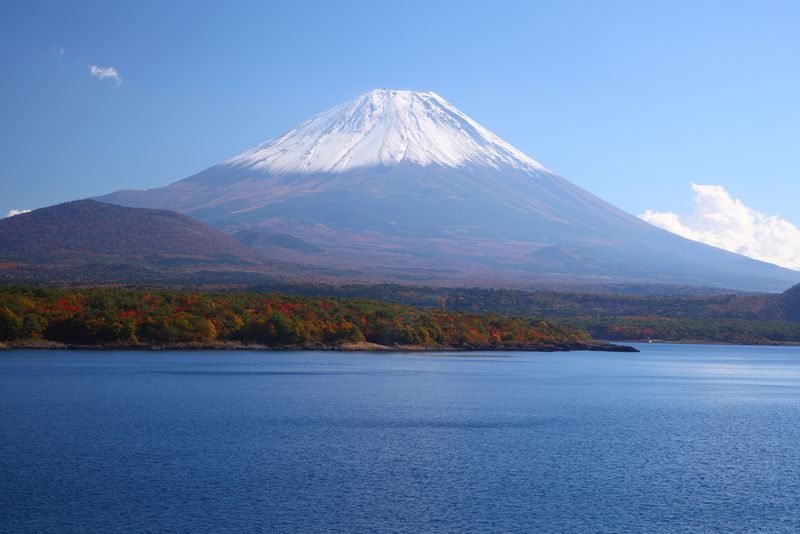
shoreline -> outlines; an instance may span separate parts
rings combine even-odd
[[[688,345],[712,345],[735,346],[752,346],[756,347],[771,346],[778,346],[795,347],[800,346],[800,341],[767,341],[761,342],[739,343],[727,341],[701,340],[660,340],[653,339],[649,340],[632,340],[616,341],[613,343],[630,343],[646,345],[647,344],[665,344]]]
[[[237,342],[205,342],[150,344],[97,344],[91,345],[73,344],[43,340],[25,340],[21,341],[0,342],[0,350],[62,350],[127,351],[206,351],[210,350],[225,351],[329,351],[356,352],[384,352],[388,353],[411,352],[560,352],[583,351],[608,352],[625,352],[632,353],[641,351],[631,346],[606,343],[573,344],[505,347],[492,346],[480,347],[461,347],[410,345],[396,345],[390,346],[367,342],[355,343],[344,343],[335,345],[319,344],[277,346],[257,344],[244,344]]]

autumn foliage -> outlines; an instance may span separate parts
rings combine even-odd
[[[0,340],[43,339],[79,345],[142,345],[224,341],[280,347],[336,346],[345,343],[367,342],[390,346],[405,345],[467,349],[527,348],[532,349],[564,348],[590,343],[592,339],[585,332],[542,320],[424,309],[366,300],[291,296],[263,293],[206,293],[160,290],[92,289],[68,289],[62,290],[19,287],[0,288]]]

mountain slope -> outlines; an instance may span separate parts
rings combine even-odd
[[[450,284],[529,286],[557,283],[603,283],[623,281],[719,286],[741,289],[778,291],[800,280],[800,274],[680,238],[643,222],[561,178],[482,127],[435,93],[375,90],[321,114],[281,136],[204,171],[166,187],[145,191],[121,191],[101,198],[105,201],[130,206],[176,209],[230,233],[238,232],[263,253],[275,259],[345,270],[356,278]],[[287,249],[254,235],[287,236],[310,246]]]
[[[227,235],[179,213],[162,210],[123,207],[91,200],[82,200],[58,205],[0,220],[0,260],[44,260],[71,257],[104,256],[135,258],[146,256],[179,257],[207,260],[225,259],[234,262],[255,262],[256,258],[252,251]]]
[[[768,319],[792,321],[800,321],[800,284],[792,287],[783,293],[775,297],[767,305],[763,311],[763,315]]]

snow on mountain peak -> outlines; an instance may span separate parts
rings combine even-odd
[[[406,162],[425,166],[437,164],[450,167],[471,166],[511,167],[536,173],[548,172],[543,166],[481,126],[436,93],[405,90],[376,89],[322,113],[275,139],[271,140],[225,162],[229,166],[250,168],[273,174],[339,172],[367,166],[390,166]]]

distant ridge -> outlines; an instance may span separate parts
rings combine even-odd
[[[124,207],[91,200],[82,200],[40,209],[0,220],[0,278],[26,280],[53,277],[57,280],[105,282],[115,280],[123,282],[161,275],[170,271],[189,271],[200,268],[208,269],[239,270],[258,265],[261,261],[255,253],[229,236],[182,214],[171,211]]]
[[[791,321],[800,321],[800,284],[789,289],[783,293],[774,297],[770,303],[768,303],[763,312],[764,316],[769,319]]]
[[[436,93],[404,90],[377,89],[325,111],[276,138],[185,179],[157,189],[119,191],[99,199],[127,206],[175,209],[241,238],[268,258],[347,273],[347,280],[524,288],[577,284],[603,285],[624,283],[714,287],[750,291],[781,291],[800,281],[800,273],[691,241],[652,226],[567,181],[483,127]]]

